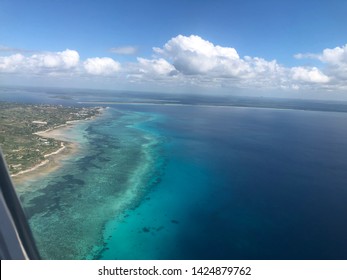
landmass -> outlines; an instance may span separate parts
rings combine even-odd
[[[116,105],[143,105],[176,106],[192,106],[215,107],[230,107],[253,108],[264,108],[269,109],[292,110],[318,111],[335,112],[347,112],[347,101],[316,100],[294,99],[262,97],[230,96],[219,96],[189,95],[167,94],[159,96],[155,93],[149,94],[144,93],[132,94],[119,96],[117,98],[113,97],[111,101],[104,98],[101,100],[96,99],[87,101],[78,101],[79,104],[95,104],[105,106],[109,104]],[[142,94],[142,98],[138,97],[138,94]]]
[[[73,147],[73,143],[61,140],[52,133],[58,128],[61,128],[74,122],[93,118],[99,115],[102,111],[102,107],[79,107],[56,105],[46,105],[0,102],[0,145],[12,177],[27,173],[36,169],[49,163],[51,157],[57,155],[63,151],[68,147]]]

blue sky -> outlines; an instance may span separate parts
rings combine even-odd
[[[34,1],[1,0],[0,5],[0,83],[13,85],[17,84],[99,88],[188,92],[246,92],[250,94],[269,92],[298,96],[298,92],[320,97],[337,95],[343,98],[347,88],[347,1],[341,0],[317,1],[302,1],[199,0],[170,0],[160,1],[108,0],[88,1],[42,0]]]

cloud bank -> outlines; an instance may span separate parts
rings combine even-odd
[[[79,53],[75,50],[66,49],[60,52],[48,52],[34,53],[30,55],[24,52],[19,52],[5,56],[0,56],[0,74],[5,75],[51,75],[55,74],[64,75],[77,78],[89,76],[126,81],[130,83],[139,83],[144,85],[149,83],[161,85],[166,84],[171,86],[180,85],[196,85],[212,89],[225,88],[244,88],[252,90],[263,89],[287,89],[291,90],[306,89],[342,90],[347,89],[347,45],[325,49],[320,53],[295,54],[299,65],[292,67],[287,67],[274,60],[269,60],[259,57],[246,56],[241,57],[234,47],[216,45],[196,35],[187,36],[179,35],[170,39],[161,47],[154,47],[152,57],[137,57],[136,62],[119,62],[110,57],[90,57],[81,62]],[[137,49],[128,45],[127,47],[113,48],[109,51],[118,54],[131,55],[136,53]],[[315,60],[320,63],[320,67],[311,67],[300,65],[300,59],[304,58]]]

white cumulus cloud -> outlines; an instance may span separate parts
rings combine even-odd
[[[322,54],[321,54],[317,57],[323,62],[333,65],[342,65],[346,66],[347,64],[347,43],[345,46],[341,47],[337,47],[333,49],[329,49],[329,48],[323,50]]]
[[[233,48],[216,46],[210,42],[205,40],[198,36],[194,35],[188,36],[178,35],[167,42],[162,49],[158,48],[154,48],[154,51],[158,54],[166,56],[170,59],[177,70],[182,73],[187,75],[204,74],[215,72],[220,73],[234,75],[244,70],[245,65],[240,59],[237,51]]]
[[[121,67],[119,62],[116,61],[111,58],[107,57],[101,57],[103,58],[96,57],[94,58],[89,58],[83,63],[84,67],[84,68],[88,74],[95,75],[101,75],[106,76],[114,74],[119,71]]]
[[[175,67],[163,58],[157,59],[153,59],[137,58],[138,62],[138,68],[140,73],[156,75],[171,75],[175,73]]]
[[[294,80],[312,83],[326,83],[330,81],[330,78],[324,74],[318,69],[315,67],[310,68],[304,67],[292,67],[291,70],[292,76]]]
[[[322,53],[319,55],[318,59],[324,63],[326,64],[326,70],[330,75],[334,77],[335,81],[336,84],[341,88],[347,89],[347,44],[343,46],[330,49],[324,49]]]
[[[18,71],[22,65],[25,58],[23,55],[19,54],[15,54],[13,55],[2,57],[0,57],[0,72],[11,73]]]
[[[79,55],[77,51],[68,49],[62,52],[50,53],[35,54],[33,55],[27,59],[30,64],[34,67],[50,68],[61,69],[69,69],[77,66],[79,62]]]
[[[347,80],[347,44],[340,47],[340,46],[333,48],[328,48],[324,49],[321,53],[316,53],[298,54],[294,56],[299,59],[302,58],[307,58],[311,59],[318,60],[324,64],[321,70],[329,76],[333,86],[336,88],[346,89],[347,87],[346,78]]]
[[[278,86],[283,82],[284,68],[277,63],[276,60],[268,61],[262,58],[248,56],[241,58],[235,48],[216,45],[198,36],[194,35],[188,36],[179,35],[169,40],[162,48],[153,48],[157,56],[162,56],[168,59],[180,74],[187,77],[194,75],[196,80],[200,75],[202,82],[211,81],[217,83],[222,79],[227,80],[223,84],[229,83],[233,86],[264,86],[268,87]]]
[[[44,72],[48,73],[53,72],[59,72],[69,70],[78,66],[79,62],[79,55],[77,51],[68,49],[61,52],[52,52],[40,53],[34,54],[30,56],[25,56],[19,53],[10,56],[0,57],[0,71],[2,72],[15,73],[13,72],[24,73],[37,73]]]

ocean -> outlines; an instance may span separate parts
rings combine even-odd
[[[347,113],[321,110],[310,110],[309,103],[305,103],[306,110],[271,108],[252,106],[219,106],[206,104],[113,104],[111,95],[103,96],[76,94],[71,101],[41,92],[41,102],[51,102],[67,104],[78,104],[82,101],[103,101],[108,108],[102,116],[94,120],[77,124],[68,137],[80,143],[81,148],[78,154],[66,160],[61,168],[38,180],[27,181],[20,189],[27,187],[28,191],[19,194],[26,212],[42,257],[48,259],[266,259],[347,259],[347,160]],[[26,96],[26,101],[38,102]]]

